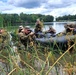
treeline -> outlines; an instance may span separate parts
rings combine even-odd
[[[52,15],[48,15],[36,14],[27,14],[22,13],[18,14],[0,14],[0,27],[12,26],[21,25],[19,24],[27,25],[31,24],[29,25],[35,24],[36,20],[36,19],[40,18],[40,20],[42,20],[44,22],[53,22],[54,18]],[[56,21],[76,21],[76,15],[63,15],[65,16],[60,16],[56,18]]]
[[[0,25],[4,26],[4,27],[8,25],[12,25],[10,26],[21,24],[26,24],[31,23],[29,24],[34,23],[35,23],[37,18],[41,18],[39,19],[45,22],[53,22],[54,17],[50,15],[46,15],[38,14],[28,14],[20,13],[19,15],[17,14],[0,14]]]
[[[56,17],[56,21],[76,21],[76,15],[63,15],[65,16],[61,16],[57,18]]]

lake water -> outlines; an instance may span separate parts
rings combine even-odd
[[[51,25],[56,31],[56,33],[62,32],[64,29],[64,27],[65,23],[55,22],[50,23],[48,26],[48,24],[44,25],[43,31],[44,31],[48,30]]]
[[[47,22],[45,23],[44,24],[43,31],[47,31],[51,25],[56,31],[56,33],[58,33],[64,31],[64,25],[68,23],[60,22]],[[32,27],[33,32],[34,31],[34,27]]]
[[[45,23],[43,30],[44,31],[48,30],[51,25],[56,31],[56,33],[57,33],[61,32],[65,30],[64,25],[67,24],[74,23],[72,24],[76,23],[76,22],[47,22],[49,23]]]

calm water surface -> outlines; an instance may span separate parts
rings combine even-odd
[[[44,25],[43,31],[44,31],[48,30],[51,25],[56,31],[56,33],[57,33],[61,32],[65,30],[64,25],[68,23],[57,22],[53,22],[51,23],[48,25],[49,24]]]
[[[68,23],[58,22],[47,22],[44,24],[43,31],[47,31],[51,25],[56,31],[56,33],[58,33],[64,31],[64,25]],[[34,31],[34,27],[32,27],[33,32]]]
[[[47,22],[44,26],[43,31],[44,31],[48,30],[51,25],[56,31],[56,33],[57,33],[61,32],[65,30],[64,25],[72,23],[76,23],[74,22],[49,22],[49,25]]]

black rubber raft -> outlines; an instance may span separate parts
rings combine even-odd
[[[59,36],[51,37],[53,36],[49,37],[36,38],[35,41],[42,43],[47,43],[48,44],[57,42],[58,43],[64,43],[69,41],[70,40],[74,40],[76,37],[76,35],[62,35],[64,36]]]
[[[36,43],[37,43],[44,46],[44,47],[49,46],[56,48],[63,49],[61,50],[66,50],[68,47],[68,41],[70,46],[74,44],[76,37],[76,35],[69,35],[55,36],[49,36],[51,35],[47,36],[49,35],[46,36],[41,38],[37,38],[35,39]]]

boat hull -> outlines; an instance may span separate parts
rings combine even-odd
[[[45,38],[37,38],[35,39],[36,43],[40,44],[46,47],[47,46],[48,46],[61,49],[64,50],[66,50],[69,46],[68,45],[68,41],[70,46],[71,45],[74,44],[76,36],[76,35],[63,35],[65,36],[60,36],[59,38],[59,36],[47,38],[43,37]]]

